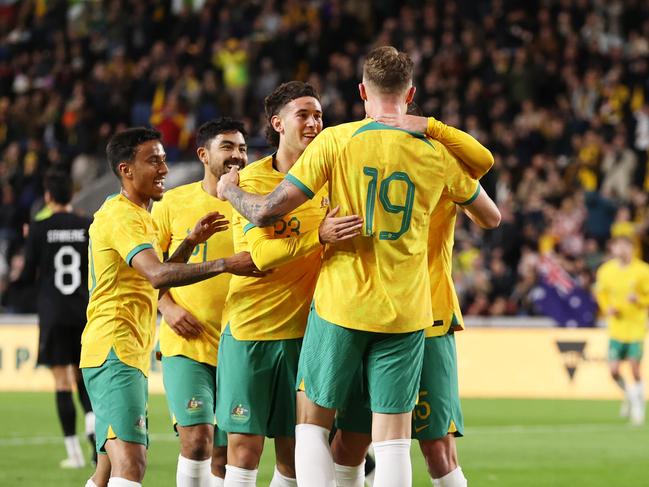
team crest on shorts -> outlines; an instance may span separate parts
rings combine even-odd
[[[233,408],[231,413],[231,417],[234,421],[243,422],[247,421],[250,417],[250,413],[249,409],[241,404],[239,404]]]
[[[146,420],[144,416],[140,415],[137,419],[134,425],[135,429],[144,432],[146,431]]]
[[[192,397],[187,404],[186,409],[189,413],[197,412],[201,410],[203,407],[203,401],[199,399]]]

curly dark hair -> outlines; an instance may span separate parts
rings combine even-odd
[[[153,140],[161,140],[161,133],[154,129],[146,127],[137,127],[124,130],[113,135],[109,141],[106,148],[106,153],[109,165],[111,169],[118,178],[120,178],[118,166],[122,161],[130,162],[134,158],[137,147],[146,142]]]
[[[204,147],[209,148],[208,146],[212,139],[216,137],[217,135],[225,133],[240,132],[245,138],[247,135],[243,122],[227,117],[223,117],[211,120],[210,120],[199,127],[196,137],[196,143],[197,147]]]

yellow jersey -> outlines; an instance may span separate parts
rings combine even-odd
[[[232,335],[239,340],[279,340],[303,337],[321,261],[322,247],[319,241],[318,228],[327,212],[327,202],[324,191],[318,197],[306,202],[271,226],[262,228],[256,227],[235,211],[233,211],[234,252],[249,251],[256,265],[263,270],[273,268],[271,273],[261,278],[232,276],[223,323],[229,323]],[[274,156],[268,156],[245,167],[240,173],[240,187],[246,191],[258,194],[268,194],[283,180],[284,175],[273,167]]]
[[[480,185],[462,170],[458,162],[445,147],[422,134],[407,132],[366,119],[325,129],[307,148],[286,177],[309,197],[327,186],[331,207],[340,206],[340,215],[358,214],[364,217],[363,236],[326,247],[314,297],[315,309],[322,318],[343,327],[373,332],[404,333],[423,329],[433,324],[427,252],[431,216],[444,190],[453,201],[468,204],[477,197]]]
[[[428,263],[431,291],[431,300],[434,319],[433,326],[426,328],[425,333],[426,338],[445,335],[452,326],[455,331],[464,329],[462,314],[452,278],[452,257],[454,241],[454,230],[457,212],[457,204],[444,194],[443,195],[431,216],[428,240]]]
[[[187,340],[174,332],[163,318],[161,322],[159,340],[161,353],[165,356],[183,355],[196,361],[216,366],[218,346],[220,336],[222,315],[231,275],[224,273],[220,275],[191,285],[172,288],[168,291],[174,302],[188,311],[204,326],[204,331],[199,337]],[[172,255],[188,234],[192,231],[198,220],[209,212],[218,211],[231,221],[232,213],[231,205],[212,196],[205,191],[200,181],[172,189],[166,192],[163,199],[153,204],[152,215],[159,232],[158,237],[162,250]],[[231,256],[233,252],[231,224],[227,231],[216,233],[205,242],[196,247],[188,261],[190,263],[199,263]]]
[[[602,312],[606,312],[610,308],[617,309],[617,316],[608,316],[607,321],[611,338],[626,343],[644,340],[648,321],[649,301],[649,264],[634,258],[628,266],[624,266],[616,259],[612,259],[601,265],[597,272],[595,287],[595,295],[599,306]],[[633,294],[637,301],[633,304],[629,298]]]
[[[89,230],[89,280],[90,296],[87,311],[87,323],[82,336],[80,367],[96,367],[102,365],[112,348],[123,363],[136,368],[148,375],[156,325],[158,290],[154,289],[147,279],[130,266],[133,257],[142,250],[153,248],[161,259],[162,252],[158,243],[156,226],[150,214],[119,193],[109,198],[95,214]]]

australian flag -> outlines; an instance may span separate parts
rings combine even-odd
[[[571,327],[587,327],[594,326],[596,318],[597,306],[595,299],[589,291],[577,285],[574,280],[551,255],[543,255],[540,260],[538,267],[539,275],[539,281],[532,291],[532,299],[536,311],[555,320],[560,326]]]

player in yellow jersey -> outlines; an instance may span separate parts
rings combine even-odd
[[[217,191],[255,225],[268,225],[314,196],[327,184],[332,207],[340,206],[341,214],[364,214],[363,236],[325,249],[299,363],[296,438],[296,469],[298,485],[335,486],[335,470],[328,443],[328,437],[336,409],[344,406],[357,369],[362,365],[373,414],[373,439],[376,456],[376,487],[412,484],[410,457],[411,414],[416,401],[424,350],[424,330],[433,323],[427,262],[427,244],[431,213],[445,190],[455,202],[468,202],[479,193],[479,182],[465,174],[457,161],[444,147],[421,134],[386,126],[370,118],[326,129],[318,136],[275,190],[265,197],[246,193],[236,186],[237,176],[233,171],[220,179]],[[406,54],[387,46],[373,50],[365,61],[360,89],[368,117],[404,113],[416,92],[412,82],[413,62]]]
[[[159,308],[163,316],[159,337],[164,385],[168,403],[181,446],[176,475],[177,486],[209,485],[222,486],[225,472],[227,438],[225,432],[214,426],[214,413],[216,393],[216,373],[218,346],[221,329],[221,318],[230,279],[227,273],[189,286],[173,288],[159,299]],[[216,184],[220,176],[232,166],[243,168],[247,162],[246,132],[242,123],[228,118],[222,118],[204,123],[197,131],[197,154],[204,167],[203,180],[166,191],[164,198],[152,206],[152,216],[159,233],[159,242],[164,253],[172,254],[191,230],[196,220],[208,212],[216,211],[230,219],[232,212],[230,205],[216,198]],[[215,234],[193,250],[189,263],[198,263],[229,256],[233,253],[232,230]]]
[[[234,273],[260,274],[247,254],[195,264],[185,264],[196,245],[201,244],[213,234],[226,228],[228,223],[220,213],[212,212],[201,218],[166,263],[160,261],[161,253],[156,226],[147,209],[151,201],[161,200],[168,170],[159,132],[146,128],[132,128],[114,135],[108,143],[106,151],[110,166],[121,182],[121,192],[109,198],[95,214],[89,230],[89,275],[90,297],[87,312],[87,323],[82,336],[80,366],[96,417],[96,445],[99,456],[97,470],[86,486],[139,486],[144,475],[148,440],[146,412],[147,396],[147,379],[155,330],[158,295],[168,287],[186,285],[227,272]]]
[[[462,436],[463,420],[459,397],[454,331],[463,330],[462,317],[452,280],[452,253],[456,215],[458,205],[444,194],[430,218],[428,261],[431,289],[432,308],[435,319],[433,326],[425,329],[426,339],[418,402],[413,413],[412,436],[418,440],[434,484],[444,487],[463,487],[467,484],[457,459],[455,436]],[[371,442],[371,412],[364,406],[363,385],[358,383],[355,392],[343,410],[338,412],[336,423],[338,430],[332,444],[332,452],[335,463],[337,487],[364,487],[363,460]],[[463,164],[467,171],[477,178],[483,176],[493,164],[491,153],[470,135],[435,120],[408,115],[399,119],[383,119],[386,123],[410,130],[434,134]],[[477,198],[463,208],[474,221],[485,229],[498,226],[500,215],[495,203],[482,190]]]
[[[641,361],[643,354],[643,344],[647,329],[649,305],[649,264],[634,257],[634,246],[630,236],[618,236],[612,240],[610,248],[613,257],[599,268],[596,275],[595,294],[601,312],[606,318],[609,330],[609,364],[612,377],[625,393],[625,400],[621,412],[623,416],[629,415],[632,423],[638,425],[645,422],[645,395],[641,372]],[[620,362],[627,359],[630,364],[635,384],[627,386],[620,372]]]
[[[274,268],[269,275],[261,279],[236,277],[231,280],[223,321],[224,326],[219,349],[217,416],[218,425],[228,432],[228,462],[226,469],[225,485],[254,486],[265,437],[275,437],[276,466],[270,487],[295,486],[294,450],[295,412],[295,385],[300,349],[321,260],[323,243],[332,243],[358,235],[362,222],[359,218],[327,216],[328,207],[326,192],[322,191],[318,196],[288,213],[271,227],[256,227],[236,212],[232,215],[235,251],[250,251],[256,265],[262,270]],[[304,150],[322,130],[322,112],[318,95],[310,85],[297,80],[281,85],[265,99],[265,110],[269,123],[268,138],[270,144],[278,147],[277,152],[250,164],[240,172],[240,183],[243,188],[258,194],[268,194],[284,177]]]

